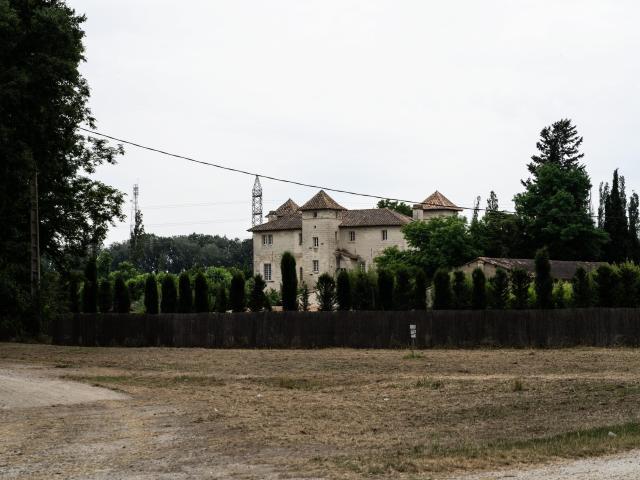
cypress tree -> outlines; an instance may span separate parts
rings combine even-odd
[[[624,191],[624,177],[619,176],[617,168],[613,173],[613,178],[610,192],[606,200],[605,206],[604,229],[609,235],[609,240],[605,248],[605,252],[606,260],[610,262],[620,262],[625,260],[628,256],[629,244],[629,232],[626,208],[626,195]]]
[[[396,310],[400,310],[402,311],[409,310],[411,306],[411,300],[412,294],[411,290],[410,273],[405,267],[402,267],[397,270],[396,275],[394,301]]]
[[[539,309],[549,309],[553,308],[553,280],[551,276],[551,269],[548,251],[545,247],[536,252],[535,261],[535,281],[536,303]]]
[[[115,278],[114,287],[114,301],[113,310],[117,313],[130,313],[130,298],[129,291],[123,279],[122,275],[118,274]]]
[[[79,302],[79,291],[78,293],[79,288],[78,281],[74,274],[72,275],[69,282],[69,309],[71,313],[78,313],[80,309]]]
[[[433,309],[435,310],[450,309],[452,302],[452,293],[449,273],[446,269],[440,268],[435,273],[433,279]]]
[[[629,258],[637,264],[640,263],[640,199],[637,193],[633,192],[630,198],[628,210],[629,234]]]
[[[393,297],[394,281],[393,277],[389,271],[385,269],[379,269],[377,277],[377,282],[379,297],[379,302],[378,307],[383,310],[393,310],[394,307],[393,302]]]
[[[633,308],[639,306],[640,284],[640,272],[639,267],[629,262],[625,262],[618,267],[619,283],[619,300],[617,304],[622,307]]]
[[[372,283],[369,275],[363,271],[359,271],[355,276],[353,284],[353,308],[356,310],[373,310],[375,307],[375,287]]]
[[[289,252],[284,252],[281,259],[281,270],[282,280],[281,291],[283,310],[288,311],[294,311],[298,309],[297,294],[297,285],[296,262],[294,256]]]
[[[582,308],[586,308],[592,306],[593,302],[593,292],[587,272],[583,267],[578,267],[572,280],[573,302],[572,302],[575,307]]]
[[[262,311],[266,304],[266,296],[264,290],[266,288],[266,284],[261,275],[257,273],[254,277],[254,279],[249,300],[249,309],[254,312]]]
[[[95,257],[91,257],[86,264],[84,275],[84,282],[82,298],[83,302],[83,313],[96,313],[97,311],[98,290],[97,279],[97,269]]]
[[[223,284],[219,284],[216,289],[215,308],[216,312],[221,313],[225,313],[228,308],[228,303],[227,292],[226,288]]]
[[[346,270],[341,270],[338,275],[337,280],[337,298],[338,310],[347,311],[351,309],[352,294],[351,293],[351,281],[350,276]]]
[[[414,293],[414,304],[413,306],[415,310],[426,310],[426,300],[427,282],[426,275],[422,269],[420,269],[416,272],[414,284],[415,283],[413,291]]]
[[[485,309],[487,304],[486,285],[486,278],[481,268],[475,268],[472,273],[472,288],[471,303],[472,309]]]
[[[610,265],[606,264],[599,267],[598,266],[596,279],[598,303],[598,306],[605,307],[614,307],[616,304],[616,293],[619,286],[619,281],[618,272]]]
[[[194,311],[200,313],[209,312],[210,308],[209,297],[209,290],[208,283],[206,278],[202,272],[197,272],[194,282]]]
[[[308,311],[309,309],[309,300],[310,294],[308,286],[305,281],[304,283],[303,281],[300,292],[300,304],[302,311]]]
[[[492,308],[497,309],[505,309],[509,298],[509,279],[506,271],[502,268],[498,268],[495,275],[489,280],[493,288],[492,303]]]
[[[452,293],[452,307],[459,310],[468,309],[470,305],[470,291],[467,281],[466,275],[461,271],[459,270],[454,272],[453,276]]]
[[[528,294],[530,282],[530,278],[528,272],[522,269],[514,269],[511,273],[511,280],[512,292],[514,297],[512,306],[516,309],[526,309],[528,306]]]
[[[187,272],[183,272],[179,275],[178,284],[178,291],[179,295],[178,300],[178,312],[183,313],[191,313],[192,309],[192,297],[191,284],[189,276]]]
[[[111,311],[112,305],[112,297],[111,284],[108,279],[103,279],[99,284],[99,308],[101,313],[107,313]]]
[[[245,280],[244,275],[240,272],[236,272],[233,276],[231,282],[229,300],[230,307],[233,312],[244,312],[246,307],[245,288]]]
[[[177,292],[174,274],[166,274],[163,278],[161,284],[161,294],[160,311],[163,313],[175,313],[177,308]]]
[[[336,301],[336,284],[334,279],[327,273],[323,273],[317,280],[316,287],[320,311],[333,311]]]
[[[154,274],[151,273],[147,275],[145,282],[145,289],[144,300],[145,312],[149,314],[158,314],[158,287],[156,278]]]

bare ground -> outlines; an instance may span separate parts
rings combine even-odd
[[[640,351],[625,349],[516,350],[431,350],[412,356],[397,350],[242,350],[81,348],[34,345],[0,344],[0,402],[12,408],[0,409],[0,478],[86,478],[90,479],[213,478],[502,478],[531,469],[530,476],[509,477],[530,480],[549,477],[554,468],[577,468],[576,473],[557,478],[633,478],[611,469],[627,462],[636,470],[635,454],[612,458],[607,476],[598,476],[602,460],[583,460],[587,456],[627,451],[640,447]],[[46,399],[41,391],[23,402],[2,400],[6,377],[15,383],[16,364],[21,376],[52,380],[59,393],[62,380],[100,386],[116,393],[117,397],[91,398],[72,404]],[[530,466],[553,461],[549,471]],[[593,468],[593,476],[580,476],[580,468]]]

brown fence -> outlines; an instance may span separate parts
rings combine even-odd
[[[106,346],[157,346],[223,348],[317,348],[321,347],[400,348],[411,345],[409,325],[416,324],[417,336],[415,341],[418,348],[499,346],[510,347],[627,346],[640,346],[640,309],[599,309],[472,311],[422,311],[400,312],[367,311],[347,312],[292,312],[178,314],[145,315],[139,314],[83,314],[59,317],[53,324],[53,343],[63,345]]]

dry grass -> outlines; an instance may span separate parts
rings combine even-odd
[[[155,458],[167,468],[246,463],[263,467],[250,479],[283,473],[345,478],[377,477],[438,478],[452,472],[602,454],[640,446],[637,406],[640,399],[640,351],[625,349],[508,350],[425,350],[409,356],[404,351],[340,350],[91,349],[74,347],[0,344],[0,362],[58,366],[57,375],[124,391],[133,396],[131,401],[91,415],[94,422],[106,421],[100,414],[123,419],[122,436],[130,440],[138,456],[104,458],[105,465],[133,464]],[[28,418],[9,411],[0,416],[0,449],[34,435],[44,412],[31,412]],[[66,421],[50,428],[54,434],[66,439],[65,429],[92,428],[89,417],[76,420],[71,408]],[[43,455],[49,445],[44,441],[21,444],[23,459]],[[94,462],[73,464],[81,473],[96,466]],[[171,432],[171,442],[159,444],[157,439]]]

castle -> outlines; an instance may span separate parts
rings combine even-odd
[[[287,251],[291,252],[296,260],[298,280],[313,288],[319,275],[326,273],[333,275],[340,269],[357,269],[368,270],[375,267],[373,260],[387,248],[395,246],[402,250],[408,247],[401,228],[412,221],[423,221],[438,216],[456,215],[461,210],[438,191],[429,196],[421,203],[413,205],[413,219],[388,208],[361,209],[349,210],[341,206],[322,189],[308,201],[299,207],[291,198],[274,211],[268,213],[266,222],[249,229],[253,236],[253,274],[261,274],[267,283],[267,288],[278,289],[281,283],[280,262],[282,254]]]

